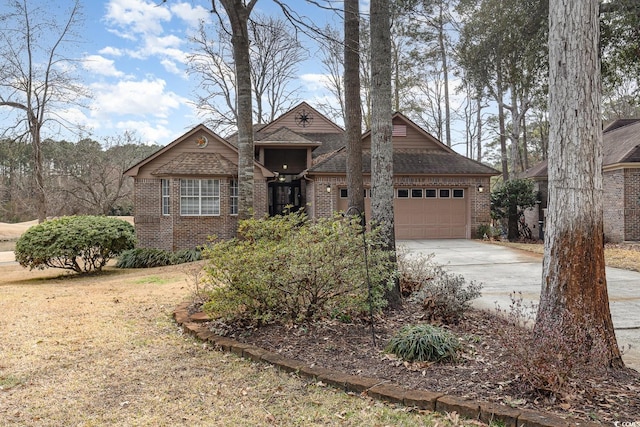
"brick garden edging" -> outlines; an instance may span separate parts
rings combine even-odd
[[[173,313],[174,320],[182,327],[183,331],[211,344],[217,348],[257,362],[269,363],[286,372],[293,372],[316,381],[320,381],[335,388],[348,392],[361,393],[366,392],[369,397],[391,403],[442,413],[456,412],[465,418],[477,419],[486,423],[493,421],[500,421],[507,427],[568,427],[572,426],[593,427],[603,425],[580,420],[561,418],[555,415],[523,409],[519,409],[494,403],[473,401],[450,395],[423,390],[408,389],[392,382],[375,378],[351,375],[334,370],[313,366],[309,366],[304,363],[252,345],[241,343],[233,339],[217,335],[208,330],[204,324],[210,319],[202,313],[189,314],[188,309],[189,303],[185,302],[176,307]]]

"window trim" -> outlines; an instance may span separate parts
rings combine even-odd
[[[460,199],[465,197],[464,193],[465,193],[463,188],[453,188],[451,194],[453,199],[454,198]],[[461,192],[461,195],[457,196],[456,193],[457,192]]]
[[[220,179],[180,179],[180,215],[191,217],[205,216],[209,217],[221,215],[220,202]],[[187,200],[197,200],[197,213],[184,213],[187,206],[183,203]],[[211,213],[203,213],[203,199],[211,199]],[[212,195],[203,195],[203,182],[211,183]],[[182,191],[187,189],[191,190],[194,194],[186,194]],[[197,189],[194,184],[191,188],[187,187],[187,183],[197,184]],[[193,206],[188,207],[192,208]]]
[[[168,179],[161,179],[161,212],[162,216],[171,216],[170,182]]]
[[[410,190],[407,188],[397,188],[396,193],[396,197],[404,199],[405,198],[409,198],[410,196]],[[403,195],[400,194],[401,190],[403,193]],[[404,192],[406,192],[406,195],[404,195]]]
[[[440,188],[442,189],[438,189],[438,198],[451,198],[451,189],[445,188]],[[444,197],[442,194],[445,190],[447,193],[446,197],[445,195]]]
[[[239,207],[239,180],[232,177],[229,181],[229,214],[233,216],[237,216]],[[235,193],[234,191],[235,188]]]

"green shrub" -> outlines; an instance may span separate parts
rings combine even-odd
[[[482,284],[474,282],[467,283],[463,276],[447,272],[440,266],[434,265],[431,273],[427,279],[422,281],[422,287],[411,297],[416,301],[420,303],[427,313],[429,320],[441,321],[445,323],[457,323],[464,314],[471,306],[471,301],[481,296]]]
[[[201,251],[196,249],[188,250],[181,250],[174,253],[159,249],[145,248],[137,248],[124,251],[119,257],[115,267],[122,268],[150,268],[162,266],[172,265],[196,261],[201,259]]]
[[[405,326],[390,340],[385,349],[387,352],[392,353],[405,361],[436,362],[447,360],[456,360],[456,353],[460,347],[460,343],[456,336],[445,329],[427,324],[420,325],[409,325]]]
[[[68,269],[79,273],[83,272],[98,271],[112,258],[135,245],[135,234],[134,227],[129,223],[120,219],[101,216],[67,216],[44,222],[28,229],[17,241],[15,251],[16,260],[24,267],[43,269],[46,267]]]
[[[205,249],[204,256],[209,260],[206,269],[208,288],[208,300],[203,307],[215,318],[236,321],[267,322],[271,321],[296,322],[330,316],[343,318],[354,317],[368,311],[368,285],[364,259],[362,229],[357,220],[345,219],[339,216],[311,221],[301,212],[268,218],[244,220],[240,223],[237,239],[217,243]],[[392,282],[393,270],[388,253],[375,248],[379,238],[378,232],[367,233],[369,275],[372,287],[372,305],[377,312],[385,305],[384,291]]]

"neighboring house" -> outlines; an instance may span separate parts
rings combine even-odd
[[[234,236],[237,223],[237,161],[236,134],[224,140],[203,125],[199,125],[124,173],[135,179],[135,223],[139,246],[175,250],[206,244],[208,236],[226,239]],[[400,113],[393,115],[394,172],[396,237],[400,239],[443,238],[474,238],[478,225],[490,223],[490,177],[499,174],[496,170],[456,153]],[[344,130],[309,105],[303,102],[269,124],[255,126],[254,206],[255,216],[276,215],[287,209],[296,210],[304,208],[312,218],[328,216],[334,211],[347,209],[346,152],[344,145]],[[366,214],[370,218],[370,132],[363,134],[363,154]]]
[[[606,241],[616,242],[640,240],[640,119],[620,119],[605,127],[603,134],[603,196],[604,232]],[[528,224],[542,224],[548,201],[548,181],[547,162],[543,161],[525,172],[523,176],[535,180],[536,189],[541,193],[541,202],[538,209],[533,209],[526,213],[526,220]]]

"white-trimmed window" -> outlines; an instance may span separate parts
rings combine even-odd
[[[425,189],[425,198],[436,198],[437,196],[437,190],[435,189]]]
[[[397,198],[409,198],[409,189],[405,188],[398,188],[397,191]]]
[[[453,198],[464,198],[464,189],[454,189],[452,190]]]
[[[167,179],[161,179],[161,203],[162,215],[170,215],[170,181]]]
[[[423,189],[419,188],[414,188],[412,189],[411,190],[411,198],[422,198],[423,196]]]
[[[193,179],[182,179],[180,182],[180,214],[184,216],[216,216],[220,215],[220,180],[216,179],[207,179],[203,180]]]
[[[238,180],[231,178],[229,187],[230,207],[230,215],[238,215],[238,197],[239,193]]]
[[[450,189],[439,189],[439,198],[450,198],[450,193],[451,193]]]
[[[348,189],[344,188],[341,188],[340,191],[340,198],[344,199],[348,198]]]

